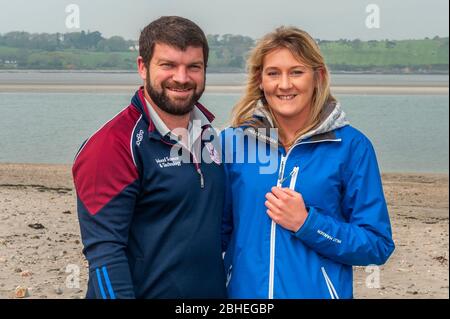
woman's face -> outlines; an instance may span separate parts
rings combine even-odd
[[[308,117],[311,107],[311,103],[315,85],[313,68],[309,67],[294,57],[292,53],[286,48],[282,48],[273,51],[266,55],[263,61],[262,79],[261,83],[264,94],[269,106],[278,120],[290,121],[294,120],[304,124]]]

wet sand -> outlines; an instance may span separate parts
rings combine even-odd
[[[83,298],[86,290],[87,264],[82,254],[82,248],[76,211],[76,198],[71,178],[70,165],[18,164],[0,164],[0,298],[15,298],[15,290],[19,286],[27,289],[26,298]],[[391,218],[396,249],[386,265],[376,268],[354,267],[354,298],[449,298],[449,239],[448,235],[449,201],[448,195],[449,185],[448,174],[383,174],[383,182]]]

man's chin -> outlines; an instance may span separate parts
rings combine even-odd
[[[194,92],[190,92],[190,94],[189,95],[179,96],[178,95],[169,93],[170,94],[165,94],[167,99],[169,100],[171,104],[176,105],[186,105],[193,101],[194,97]]]
[[[170,101],[170,107],[162,107],[162,109],[169,113],[173,115],[177,115],[181,116],[186,114],[192,111],[194,107],[195,102],[189,103],[183,102],[185,103],[179,103],[172,101]]]

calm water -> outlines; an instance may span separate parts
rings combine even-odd
[[[129,104],[130,94],[114,94],[34,93],[28,94],[0,93],[0,162],[51,163],[71,163],[74,155],[81,143],[101,125]],[[381,169],[385,172],[439,172],[448,173],[449,149],[449,99],[447,95],[435,96],[398,96],[388,96],[376,95],[370,96],[344,95],[338,97],[353,126],[364,132],[372,141],[375,147]],[[215,127],[222,127],[227,123],[232,105],[240,98],[235,94],[205,94],[201,100],[216,116]]]
[[[77,71],[35,71],[21,70],[5,71],[0,70],[0,84],[43,84],[50,85],[54,84],[77,85],[94,85],[98,84],[107,85],[140,85],[141,81],[137,72],[119,72]],[[448,75],[387,74],[332,74],[331,81],[332,85],[350,86],[354,85],[407,86],[449,86],[449,79]],[[206,75],[208,85],[241,85],[246,82],[246,74],[208,74]]]

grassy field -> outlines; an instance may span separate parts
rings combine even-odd
[[[416,71],[423,72],[448,72],[449,50],[449,37],[422,40],[382,41],[368,41],[364,42],[358,40],[320,41],[319,44],[328,64],[333,71],[349,71],[412,72]],[[59,51],[49,51],[26,49],[0,46],[0,69],[69,69],[130,70],[135,69],[135,63],[137,55],[137,51],[117,52],[104,52],[74,49]],[[233,56],[231,48],[217,53],[212,47],[210,55],[209,68],[219,71],[244,71],[246,53],[239,56]]]
[[[447,65],[448,71],[449,47],[449,43],[448,38],[434,39],[394,41],[360,42],[353,41],[349,43],[337,42],[321,43],[321,49],[326,58],[328,64],[333,65],[349,65],[357,67],[370,67],[374,66],[383,67],[417,67],[442,66]]]
[[[34,69],[118,69],[123,70],[135,68],[137,52],[100,52],[85,50],[79,50],[75,49],[60,51],[54,51],[32,50],[0,46],[0,68],[3,62],[3,67],[23,69],[25,68]],[[10,63],[5,63],[7,61]]]

